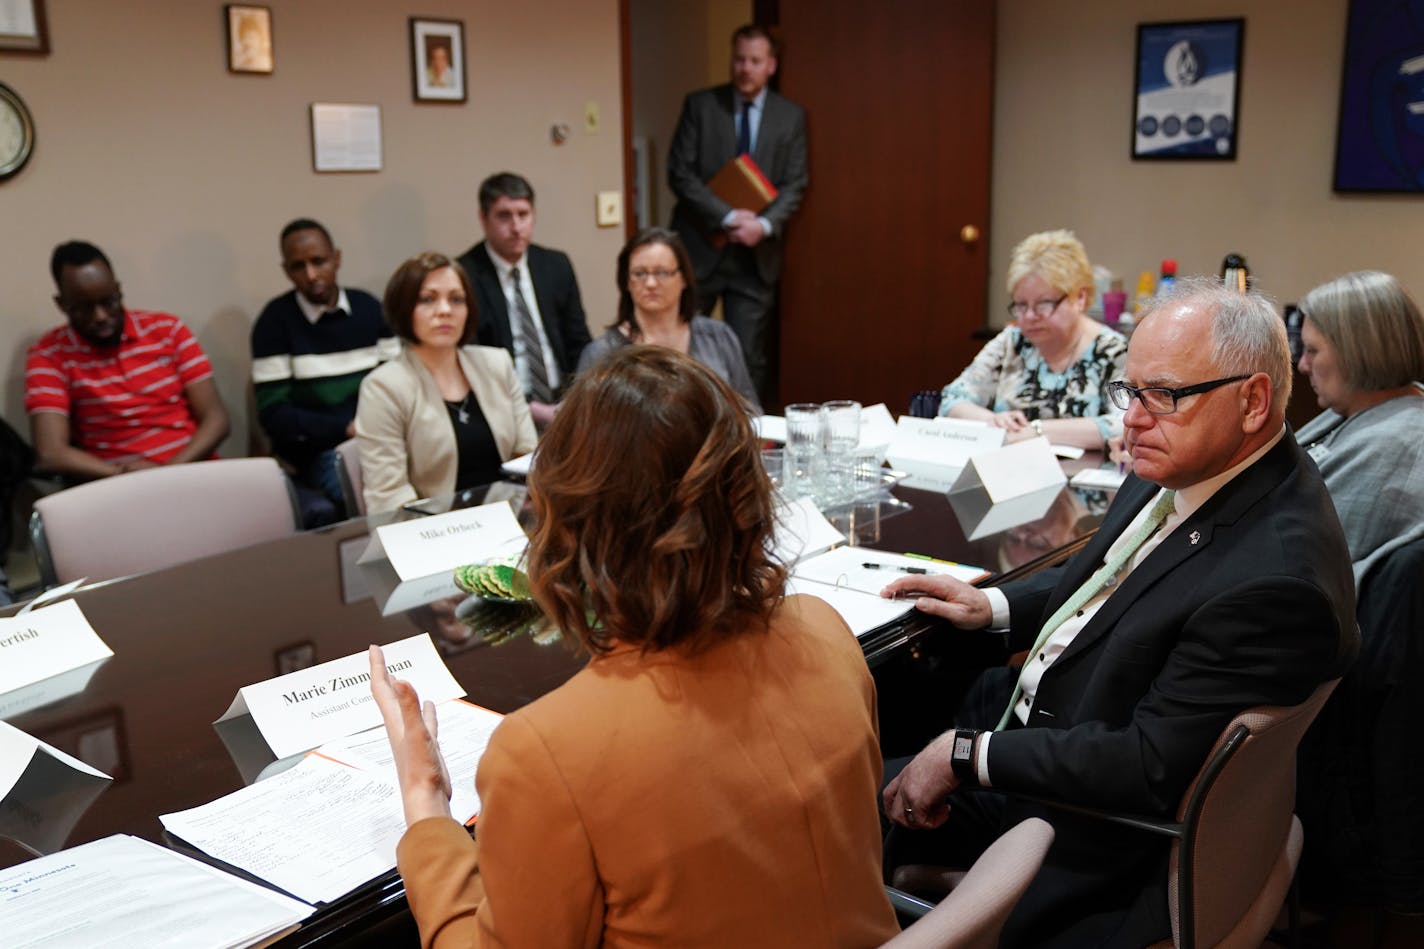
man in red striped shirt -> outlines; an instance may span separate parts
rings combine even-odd
[[[210,458],[229,430],[228,415],[217,390],[209,362],[195,338],[178,318],[168,314],[126,309],[109,261],[98,247],[75,240],[55,247],[50,266],[58,291],[54,300],[69,322],[46,333],[28,352],[25,375],[26,397],[38,469],[76,480],[89,480],[143,468]]]

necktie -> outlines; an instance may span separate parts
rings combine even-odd
[[[524,348],[529,376],[529,400],[550,403],[554,401],[539,335],[531,313],[521,291],[519,267],[511,268],[514,310],[518,331],[524,340]]]
[[[1029,654],[1031,658],[1041,650],[1053,632],[1109,583],[1174,509],[1175,491],[1167,490],[1161,494],[1146,518],[1115,554],[1084,583],[1044,624]],[[1022,671],[1008,704],[995,730],[1003,730],[1011,719],[1015,707],[1022,696]]]
[[[750,154],[752,147],[750,125],[750,112],[752,105],[751,100],[743,100],[742,105],[736,145],[738,155]]]

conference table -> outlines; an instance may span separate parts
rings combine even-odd
[[[243,686],[428,631],[451,672],[473,702],[505,714],[558,687],[586,661],[529,607],[488,604],[449,594],[440,583],[397,585],[394,570],[380,557],[362,564],[376,526],[425,514],[397,512],[346,522],[132,577],[82,587],[71,595],[113,652],[72,695],[50,695],[43,705],[16,712],[10,696],[0,696],[0,718],[113,776],[113,782],[88,806],[64,839],[68,847],[118,833],[133,834],[197,856],[186,843],[166,835],[157,818],[225,796],[253,780],[265,762],[231,750],[213,725]],[[1044,515],[982,537],[967,529],[944,493],[898,484],[876,504],[830,517],[856,544],[883,550],[914,553],[985,567],[992,583],[1029,573],[1064,558],[1090,535],[1107,503],[1105,494],[1066,487]],[[417,944],[400,877],[393,871],[320,908],[282,946]],[[879,678],[899,675],[931,638],[946,641],[935,622],[915,613],[860,639],[884,699],[899,688]],[[529,519],[522,486],[504,484],[463,493],[440,507],[507,499]],[[34,856],[11,840],[0,838],[0,867],[10,867]]]

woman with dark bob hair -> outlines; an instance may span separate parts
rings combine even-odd
[[[403,262],[390,279],[384,295],[385,318],[403,342],[402,355],[367,374],[360,387],[355,424],[361,460],[364,498],[368,512],[386,511],[417,498],[436,496],[499,480],[501,462],[535,449],[536,432],[509,354],[501,348],[466,345],[475,338],[476,318],[469,279],[461,266],[443,255],[426,252]]]
[[[1301,428],[1296,438],[1315,460],[1336,507],[1349,545],[1357,584],[1378,558],[1412,538],[1424,535],[1424,387],[1424,314],[1394,276],[1372,270],[1343,275],[1309,291],[1298,304],[1302,314],[1300,371],[1308,377],[1323,412]]]
[[[695,281],[691,260],[680,237],[670,230],[655,227],[643,230],[626,244],[617,258],[616,281],[619,291],[618,320],[601,336],[587,345],[580,358],[577,371],[584,372],[607,354],[635,343],[657,344],[688,355],[713,370],[759,413],[760,407],[737,336],[730,326],[695,313]]]
[[[749,421],[732,390],[703,365],[662,347],[636,346],[620,349],[578,378],[543,438],[530,485],[536,520],[527,557],[536,602],[593,657],[569,682],[503,719],[480,763],[476,785],[482,805],[475,842],[448,813],[449,784],[433,737],[434,707],[421,705],[409,684],[390,679],[379,649],[372,647],[372,691],[385,719],[397,765],[408,827],[396,854],[424,946],[878,946],[898,930],[881,883],[876,795],[881,775],[873,684],[857,642],[838,614],[818,598],[782,595],[785,571],[768,553],[774,501]]]

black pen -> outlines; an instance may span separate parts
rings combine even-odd
[[[898,566],[882,564],[870,562],[865,562],[861,564],[864,569],[879,570],[887,570],[909,574],[920,575],[926,575],[930,572],[925,568],[909,566]]]

